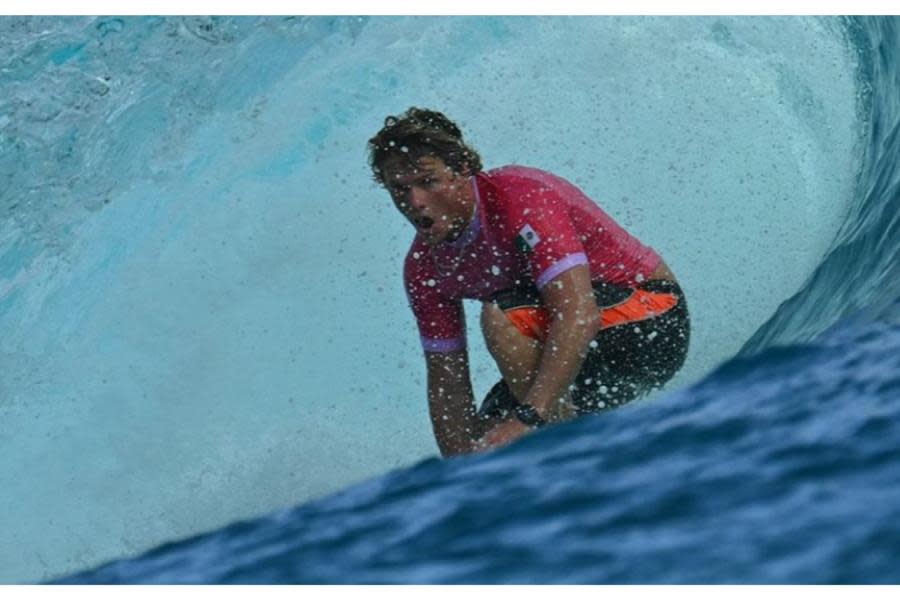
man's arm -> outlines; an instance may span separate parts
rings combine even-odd
[[[600,326],[598,309],[594,298],[589,266],[579,265],[562,273],[542,288],[541,294],[543,303],[551,315],[552,319],[548,335],[544,345],[537,372],[524,402],[533,406],[546,421],[562,420],[571,416],[572,407],[561,404],[560,399],[565,397],[582,364],[590,343],[598,333]]]
[[[427,379],[429,410],[438,447],[444,457],[475,451],[474,442],[482,433],[476,414],[475,403],[470,377],[468,356],[466,350],[443,353],[426,352]]]

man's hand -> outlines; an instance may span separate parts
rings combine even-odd
[[[509,443],[529,433],[532,429],[515,419],[501,423],[486,433],[476,444],[477,448],[484,450],[499,447]]]

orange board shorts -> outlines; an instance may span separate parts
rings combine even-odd
[[[659,316],[676,306],[679,298],[674,293],[654,292],[638,288],[623,301],[613,306],[600,308],[598,316],[602,330],[619,325],[641,321]],[[538,306],[528,306],[509,309],[505,311],[506,316],[523,335],[542,341],[546,339],[551,320],[549,313],[545,308]]]

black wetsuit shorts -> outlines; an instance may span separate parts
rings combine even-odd
[[[645,282],[633,288],[617,286],[600,282],[594,282],[594,293],[601,315],[601,330],[593,341],[571,390],[571,400],[577,412],[583,414],[605,410],[622,405],[664,385],[683,365],[688,352],[690,337],[690,318],[684,295],[678,283],[668,280],[657,279]],[[539,292],[533,288],[517,288],[498,293],[492,299],[522,333],[538,339],[549,325],[549,317],[542,306]],[[479,415],[486,417],[501,415],[516,407],[517,402],[502,379],[488,393],[479,410]]]

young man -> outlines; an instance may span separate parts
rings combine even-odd
[[[539,169],[511,166],[483,172],[480,156],[465,143],[458,127],[439,112],[412,107],[400,116],[387,118],[381,131],[369,141],[369,160],[375,179],[387,189],[397,208],[417,230],[405,262],[404,279],[409,301],[418,324],[426,359],[429,409],[438,445],[444,457],[505,444],[545,424],[621,405],[667,382],[682,365],[688,350],[690,325],[685,298],[673,274],[655,251],[629,234],[570,182]],[[486,343],[502,376],[477,411],[470,380],[462,299],[482,300],[481,324]]]

